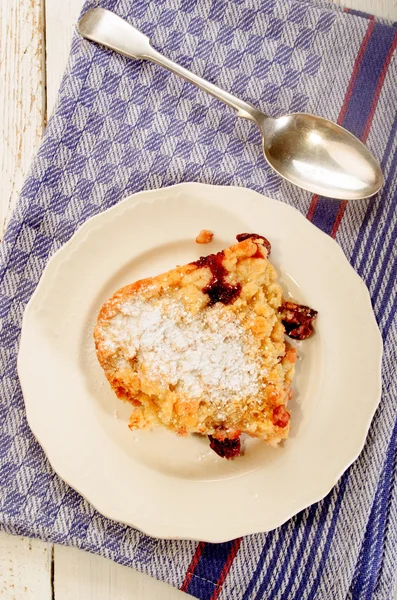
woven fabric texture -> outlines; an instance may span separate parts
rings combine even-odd
[[[337,121],[367,143],[382,165],[387,183],[373,200],[347,204],[318,197],[291,187],[265,165],[258,130],[215,100],[153,64],[128,60],[74,35],[69,61],[55,108],[1,247],[0,284],[0,433],[0,527],[9,532],[74,545],[138,569],[204,600],[270,599],[274,600],[391,598],[397,565],[396,458],[397,234],[396,188],[397,146],[397,67],[395,26],[353,11],[342,11],[324,2],[292,0],[102,0],[100,4],[115,11],[150,36],[154,46],[172,59],[273,115],[299,111],[313,112]],[[308,508],[272,533],[255,535],[223,544],[157,540],[100,516],[86,501],[55,475],[27,424],[16,365],[22,314],[49,258],[85,220],[132,193],[183,181],[246,186],[296,207],[317,226],[336,239],[368,287],[385,346],[383,362],[383,395],[363,452],[324,500]],[[99,4],[88,1],[83,10]]]

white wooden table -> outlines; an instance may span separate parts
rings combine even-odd
[[[37,150],[49,115],[55,102],[57,91],[68,54],[71,36],[83,0],[1,0],[0,33],[1,48],[0,63],[0,145],[0,190],[0,234],[8,220],[29,167],[32,156]],[[0,532],[0,596],[6,600],[122,600],[127,599],[174,600],[187,598],[186,594],[128,568],[117,565],[110,561],[75,549],[58,546],[24,538],[13,537]],[[397,21],[397,0],[338,0],[348,6]]]

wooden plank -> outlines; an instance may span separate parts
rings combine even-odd
[[[0,34],[0,137],[2,148],[0,155],[0,180],[1,184],[0,211],[0,231],[1,233],[10,214],[30,165],[32,156],[38,148],[45,124],[45,79],[44,56],[44,0],[2,0],[1,5]]]
[[[46,0],[46,47],[47,61],[46,65],[47,75],[47,99],[48,115],[50,115],[54,107],[58,91],[69,53],[72,34],[82,7],[83,0]]]
[[[333,0],[337,3],[347,7],[380,17],[393,21],[397,21],[397,0]]]
[[[0,138],[0,188],[2,192],[0,198],[0,237],[17,199],[20,190],[29,168],[32,156],[38,148],[45,125],[45,85],[43,0],[31,0],[22,2],[18,0],[2,0],[1,7],[0,32]],[[6,600],[22,599],[27,600],[50,600],[52,596],[51,574],[52,570],[52,546],[43,542],[10,536],[0,531],[0,596]]]
[[[55,600],[186,600],[192,597],[168,585],[136,571],[116,564],[109,560],[74,549],[61,546],[55,546],[55,567],[54,580]]]
[[[0,597],[4,600],[52,600],[52,545],[36,540],[30,540],[26,538],[16,537],[0,532]]]

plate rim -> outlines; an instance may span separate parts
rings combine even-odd
[[[223,186],[194,182],[183,182],[177,184],[148,190],[144,190],[131,194],[112,206],[87,219],[60,248],[55,251],[46,263],[38,283],[25,308],[23,315],[17,362],[17,371],[23,395],[27,420],[32,433],[40,445],[53,470],[64,482],[78,493],[104,517],[135,528],[147,535],[161,539],[174,539],[199,540],[212,543],[220,543],[228,541],[236,537],[271,531],[283,524],[299,512],[320,501],[331,491],[345,471],[353,464],[363,450],[374,415],[381,399],[382,385],[381,369],[383,350],[383,342],[373,310],[369,292],[366,284],[350,263],[340,245],[332,238],[308,220],[298,209],[293,206],[242,186]],[[61,465],[55,464],[50,450],[32,424],[32,414],[24,390],[23,373],[24,332],[37,298],[43,290],[50,267],[66,254],[70,246],[86,237],[95,225],[106,219],[109,213],[120,210],[124,206],[130,204],[134,207],[141,202],[150,201],[150,196],[171,188],[185,190],[192,188],[204,190],[210,188],[217,189],[221,188],[229,190],[232,188],[239,192],[247,193],[275,204],[284,210],[292,210],[305,226],[312,226],[311,231],[321,238],[322,242],[327,244],[339,254],[339,259],[344,261],[351,275],[361,287],[363,297],[372,316],[373,332],[378,344],[376,351],[378,359],[376,366],[377,381],[376,394],[364,428],[355,449],[349,452],[349,458],[344,458],[342,466],[328,483],[320,485],[316,494],[310,493],[310,500],[303,502],[291,502],[291,505],[300,505],[291,509],[288,514],[275,519],[271,527],[265,528],[256,526],[247,527],[231,524],[234,532],[230,534],[209,534],[204,537],[196,535],[178,535],[150,530],[139,524],[139,513],[136,514],[135,522],[123,520],[101,508],[100,498],[90,499],[88,494],[71,483],[70,478],[62,475]]]

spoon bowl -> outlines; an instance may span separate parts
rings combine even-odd
[[[292,183],[313,193],[338,199],[349,200],[368,198],[378,191],[383,186],[383,176],[377,161],[365,145],[347,130],[328,120],[315,115],[303,113],[296,113],[275,118],[264,118],[258,123],[262,136],[264,155],[270,166],[280,175]]]
[[[162,66],[220,100],[237,111],[238,116],[252,121],[259,127],[262,137],[264,155],[269,165],[281,176],[293,184],[313,193],[337,199],[352,200],[367,198],[377,193],[383,184],[383,176],[379,165],[374,157],[363,143],[342,127],[324,118],[309,114],[297,113],[274,118],[269,117],[250,104],[198,76],[159,53],[151,46],[148,38],[126,21],[112,12],[102,8],[95,8],[86,12],[77,25],[78,31],[84,37],[131,58],[151,61]]]

